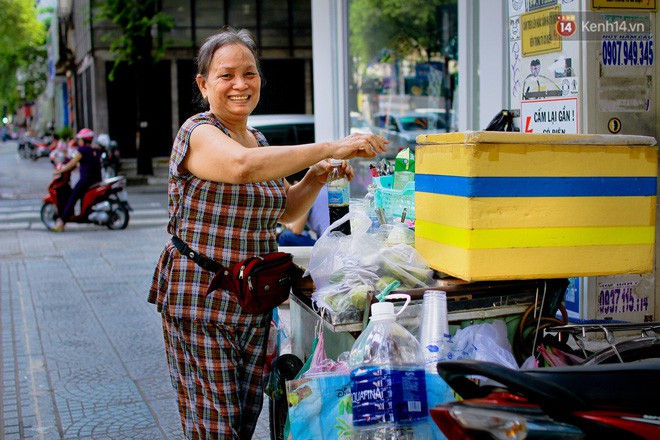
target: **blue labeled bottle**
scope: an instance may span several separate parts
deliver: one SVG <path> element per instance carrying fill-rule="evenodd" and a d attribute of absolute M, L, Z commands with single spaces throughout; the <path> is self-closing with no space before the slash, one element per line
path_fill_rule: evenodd
<path fill-rule="evenodd" d="M 353 345 L 349 358 L 351 389 L 353 405 L 353 439 L 366 440 L 401 440 L 426 439 L 430 438 L 430 432 L 423 350 L 415 337 L 397 322 L 393 303 L 389 302 L 372 303 L 370 323 Z M 399 313 L 408 305 L 410 299 L 409 295 L 393 294 L 387 298 L 405 297 L 407 301 Z"/>

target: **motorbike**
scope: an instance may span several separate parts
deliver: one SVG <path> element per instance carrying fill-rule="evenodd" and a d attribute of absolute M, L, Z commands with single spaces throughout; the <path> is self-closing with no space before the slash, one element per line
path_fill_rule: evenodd
<path fill-rule="evenodd" d="M 514 370 L 491 362 L 470 360 L 446 361 L 437 363 L 437 372 L 462 400 L 440 404 L 429 410 L 431 417 L 449 440 L 494 439 L 615 439 L 659 439 L 660 433 L 660 359 L 654 358 L 625 363 L 595 364 Z"/>
<path fill-rule="evenodd" d="M 24 147 L 27 152 L 27 157 L 35 161 L 42 157 L 49 157 L 50 153 L 57 145 L 57 140 L 48 136 L 43 138 L 38 138 L 32 137 L 26 138 L 26 142 Z M 20 150 L 20 144 L 19 147 Z"/>
<path fill-rule="evenodd" d="M 128 196 L 126 190 L 126 179 L 122 176 L 115 176 L 104 180 L 93 185 L 89 188 L 82 198 L 80 212 L 67 221 L 74 223 L 91 223 L 107 227 L 112 230 L 119 230 L 124 229 L 128 226 L 131 208 L 128 202 Z M 70 179 L 70 172 L 54 177 L 48 188 L 48 194 L 43 200 L 43 204 L 41 208 L 41 220 L 50 231 L 54 229 L 58 216 L 58 212 L 63 208 L 71 192 Z"/>
<path fill-rule="evenodd" d="M 104 177 L 107 178 L 117 176 L 121 167 L 121 162 L 120 151 L 117 141 L 110 139 L 109 134 L 101 133 L 96 140 L 96 142 L 102 149 L 102 168 Z"/>

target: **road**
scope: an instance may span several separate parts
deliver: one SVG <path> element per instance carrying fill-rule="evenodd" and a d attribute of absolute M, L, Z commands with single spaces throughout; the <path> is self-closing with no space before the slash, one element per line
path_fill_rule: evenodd
<path fill-rule="evenodd" d="M 42 203 L 42 198 L 46 195 L 48 185 L 52 176 L 53 168 L 47 158 L 42 158 L 36 161 L 21 158 L 16 154 L 16 142 L 0 143 L 0 230 L 14 230 L 25 229 L 34 230 L 45 229 L 40 220 L 40 211 Z M 166 185 L 164 181 L 155 185 L 128 186 L 129 202 L 133 210 L 130 214 L 130 227 L 140 227 L 163 226 L 167 223 L 167 192 Z M 101 228 L 99 226 L 70 224 L 66 227 L 78 230 L 88 230 Z"/>
<path fill-rule="evenodd" d="M 0 438 L 4 440 L 42 439 L 94 439 L 101 440 L 156 439 L 177 440 L 183 438 L 174 393 L 169 380 L 163 342 L 160 316 L 146 298 L 156 261 L 168 237 L 164 226 L 167 219 L 165 184 L 129 187 L 129 200 L 134 209 L 128 228 L 118 232 L 94 225 L 68 225 L 64 234 L 47 231 L 38 218 L 40 202 L 53 170 L 46 160 L 34 162 L 18 158 L 15 143 L 0 143 Z M 254 439 L 270 439 L 267 411 L 263 411 Z"/>

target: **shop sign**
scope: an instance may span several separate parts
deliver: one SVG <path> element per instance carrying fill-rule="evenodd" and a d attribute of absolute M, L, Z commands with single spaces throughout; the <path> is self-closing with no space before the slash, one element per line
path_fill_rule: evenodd
<path fill-rule="evenodd" d="M 559 99 L 526 100 L 521 101 L 521 119 L 522 131 L 529 133 L 549 133 L 578 134 L 578 128 L 577 98 L 557 98 Z"/>
<path fill-rule="evenodd" d="M 523 56 L 528 56 L 553 52 L 560 52 L 562 48 L 562 38 L 557 32 L 557 17 L 561 15 L 559 6 L 548 8 L 524 14 L 521 14 L 521 32 L 522 50 Z"/>
<path fill-rule="evenodd" d="M 528 0 L 528 11 L 532 11 L 540 9 L 557 4 L 557 0 Z"/>
<path fill-rule="evenodd" d="M 593 10 L 602 9 L 617 9 L 634 10 L 657 11 L 657 4 L 656 0 L 592 0 L 591 5 Z"/>

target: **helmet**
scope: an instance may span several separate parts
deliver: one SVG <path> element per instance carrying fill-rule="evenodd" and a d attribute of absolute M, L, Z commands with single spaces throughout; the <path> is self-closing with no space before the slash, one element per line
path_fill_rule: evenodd
<path fill-rule="evenodd" d="M 79 139 L 82 139 L 88 141 L 92 141 L 94 137 L 94 133 L 91 129 L 87 128 L 83 128 L 77 133 L 75 137 Z"/>
<path fill-rule="evenodd" d="M 97 138 L 96 142 L 101 146 L 107 148 L 110 146 L 110 142 L 111 142 L 109 135 L 105 133 L 101 133 Z"/>

